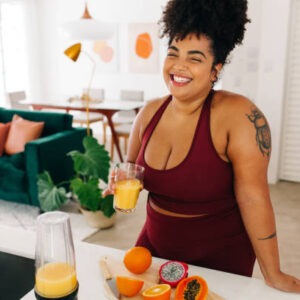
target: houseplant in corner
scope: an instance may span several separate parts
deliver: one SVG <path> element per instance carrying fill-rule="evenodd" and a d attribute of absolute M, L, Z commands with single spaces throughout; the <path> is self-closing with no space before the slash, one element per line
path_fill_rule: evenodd
<path fill-rule="evenodd" d="M 103 198 L 101 185 L 108 182 L 108 178 L 110 166 L 110 157 L 104 146 L 99 144 L 95 138 L 91 136 L 86 136 L 83 140 L 84 152 L 74 151 L 69 152 L 68 155 L 72 158 L 75 175 L 67 182 L 63 182 L 55 185 L 52 180 L 49 172 L 45 171 L 38 176 L 38 187 L 39 199 L 42 210 L 49 211 L 57 209 L 62 205 L 67 202 L 68 198 L 67 189 L 71 191 L 73 199 L 79 203 L 80 209 L 87 218 L 88 224 L 93 227 L 104 228 L 111 227 L 114 223 L 115 215 L 115 211 L 113 207 L 113 196 L 109 195 Z M 99 222 L 103 219 L 103 223 Z"/>

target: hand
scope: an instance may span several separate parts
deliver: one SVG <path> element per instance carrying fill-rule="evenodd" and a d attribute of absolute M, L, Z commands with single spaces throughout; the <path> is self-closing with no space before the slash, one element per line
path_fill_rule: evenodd
<path fill-rule="evenodd" d="M 300 280 L 295 277 L 292 276 L 279 271 L 279 273 L 274 276 L 273 275 L 271 279 L 265 279 L 266 284 L 274 288 L 287 292 L 291 292 L 300 293 Z"/>
<path fill-rule="evenodd" d="M 115 193 L 115 172 L 116 171 L 112 170 L 109 176 L 109 180 L 108 184 L 106 188 L 102 193 L 102 196 L 105 197 L 108 195 L 111 195 Z"/>

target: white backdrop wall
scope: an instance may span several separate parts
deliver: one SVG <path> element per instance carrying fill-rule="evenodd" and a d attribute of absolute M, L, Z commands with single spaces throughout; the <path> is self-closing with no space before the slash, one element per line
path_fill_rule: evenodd
<path fill-rule="evenodd" d="M 40 69 L 41 74 L 42 98 L 50 98 L 54 95 L 63 94 L 69 95 L 80 94 L 82 88 L 88 84 L 92 66 L 89 60 L 81 54 L 76 64 L 63 55 L 63 51 L 69 46 L 78 41 L 70 40 L 59 32 L 58 27 L 67 21 L 79 20 L 83 13 L 84 7 L 84 0 L 37 0 L 40 36 L 41 40 L 40 47 L 41 56 Z M 144 90 L 146 99 L 152 98 L 167 92 L 163 82 L 160 71 L 154 74 L 135 74 L 128 72 L 127 60 L 127 53 L 128 42 L 127 27 L 129 23 L 150 22 L 156 22 L 160 17 L 162 7 L 166 1 L 159 0 L 149 1 L 132 0 L 128 1 L 116 0 L 104 1 L 90 0 L 88 3 L 89 10 L 92 16 L 98 20 L 107 21 L 119 24 L 119 47 L 118 51 L 119 67 L 118 72 L 113 73 L 111 72 L 105 73 L 97 66 L 96 72 L 93 82 L 93 87 L 105 88 L 107 97 L 110 98 L 118 98 L 120 89 L 140 89 Z M 162 64 L 164 48 L 161 42 L 160 51 L 160 70 Z M 83 48 L 89 48 L 91 42 L 83 41 Z"/>
<path fill-rule="evenodd" d="M 223 88 L 246 95 L 262 109 L 268 118 L 272 132 L 273 150 L 269 171 L 269 180 L 272 184 L 277 181 L 280 153 L 282 114 L 287 43 L 288 37 L 288 24 L 290 0 L 249 0 L 249 15 L 252 21 L 248 26 L 243 45 L 235 50 L 231 59 L 231 64 L 225 66 L 222 78 Z M 36 25 L 37 42 L 31 44 L 36 47 L 30 60 L 36 62 L 39 68 L 32 66 L 33 79 L 36 84 L 31 93 L 45 99 L 52 99 L 57 95 L 77 95 L 81 93 L 82 88 L 87 85 L 91 70 L 91 63 L 82 55 L 75 64 L 63 55 L 63 51 L 74 42 L 59 33 L 58 27 L 65 22 L 79 19 L 83 13 L 84 5 L 84 0 L 35 0 L 36 22 L 30 21 Z M 166 4 L 167 0 L 132 0 L 128 1 L 120 0 L 101 1 L 89 0 L 88 4 L 91 15 L 96 19 L 119 23 L 119 71 L 114 73 L 103 73 L 98 68 L 92 86 L 106 89 L 106 98 L 118 98 L 119 89 L 144 89 L 146 100 L 167 93 L 161 74 L 161 69 L 165 52 L 165 42 L 160 42 L 160 71 L 155 74 L 135 74 L 128 72 L 127 43 L 128 36 L 127 27 L 129 23 L 148 22 L 157 22 L 161 15 L 162 7 Z M 83 41 L 83 48 L 89 45 Z"/>
<path fill-rule="evenodd" d="M 284 97 L 286 65 L 287 57 L 287 48 L 289 33 L 289 21 L 291 0 L 249 0 L 249 11 L 252 21 L 248 28 L 243 45 L 235 50 L 233 54 L 231 64 L 226 67 L 223 78 L 223 88 L 242 93 L 250 98 L 265 113 L 270 125 L 272 136 L 272 155 L 268 175 L 270 183 L 274 183 L 278 180 L 281 143 L 282 142 L 281 135 Z"/>

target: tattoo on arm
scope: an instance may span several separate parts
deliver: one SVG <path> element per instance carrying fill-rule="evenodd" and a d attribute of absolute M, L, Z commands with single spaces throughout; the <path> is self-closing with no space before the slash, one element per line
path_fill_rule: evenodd
<path fill-rule="evenodd" d="M 266 119 L 259 109 L 254 106 L 251 109 L 251 114 L 246 114 L 246 115 L 251 123 L 252 122 L 256 130 L 256 142 L 263 156 L 265 155 L 270 156 L 271 150 L 271 136 L 269 127 Z"/>
<path fill-rule="evenodd" d="M 275 237 L 276 237 L 276 232 L 275 232 L 270 235 L 266 237 L 262 238 L 258 238 L 258 240 L 266 240 L 271 239 Z"/>

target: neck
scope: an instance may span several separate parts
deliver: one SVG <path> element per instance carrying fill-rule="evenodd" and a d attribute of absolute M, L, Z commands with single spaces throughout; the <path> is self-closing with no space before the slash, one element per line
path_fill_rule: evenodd
<path fill-rule="evenodd" d="M 172 99 L 171 106 L 172 110 L 178 114 L 185 115 L 192 115 L 202 109 L 204 103 L 207 98 L 210 91 L 209 91 L 203 95 L 199 96 L 193 100 L 192 99 L 180 100 L 174 97 Z"/>

